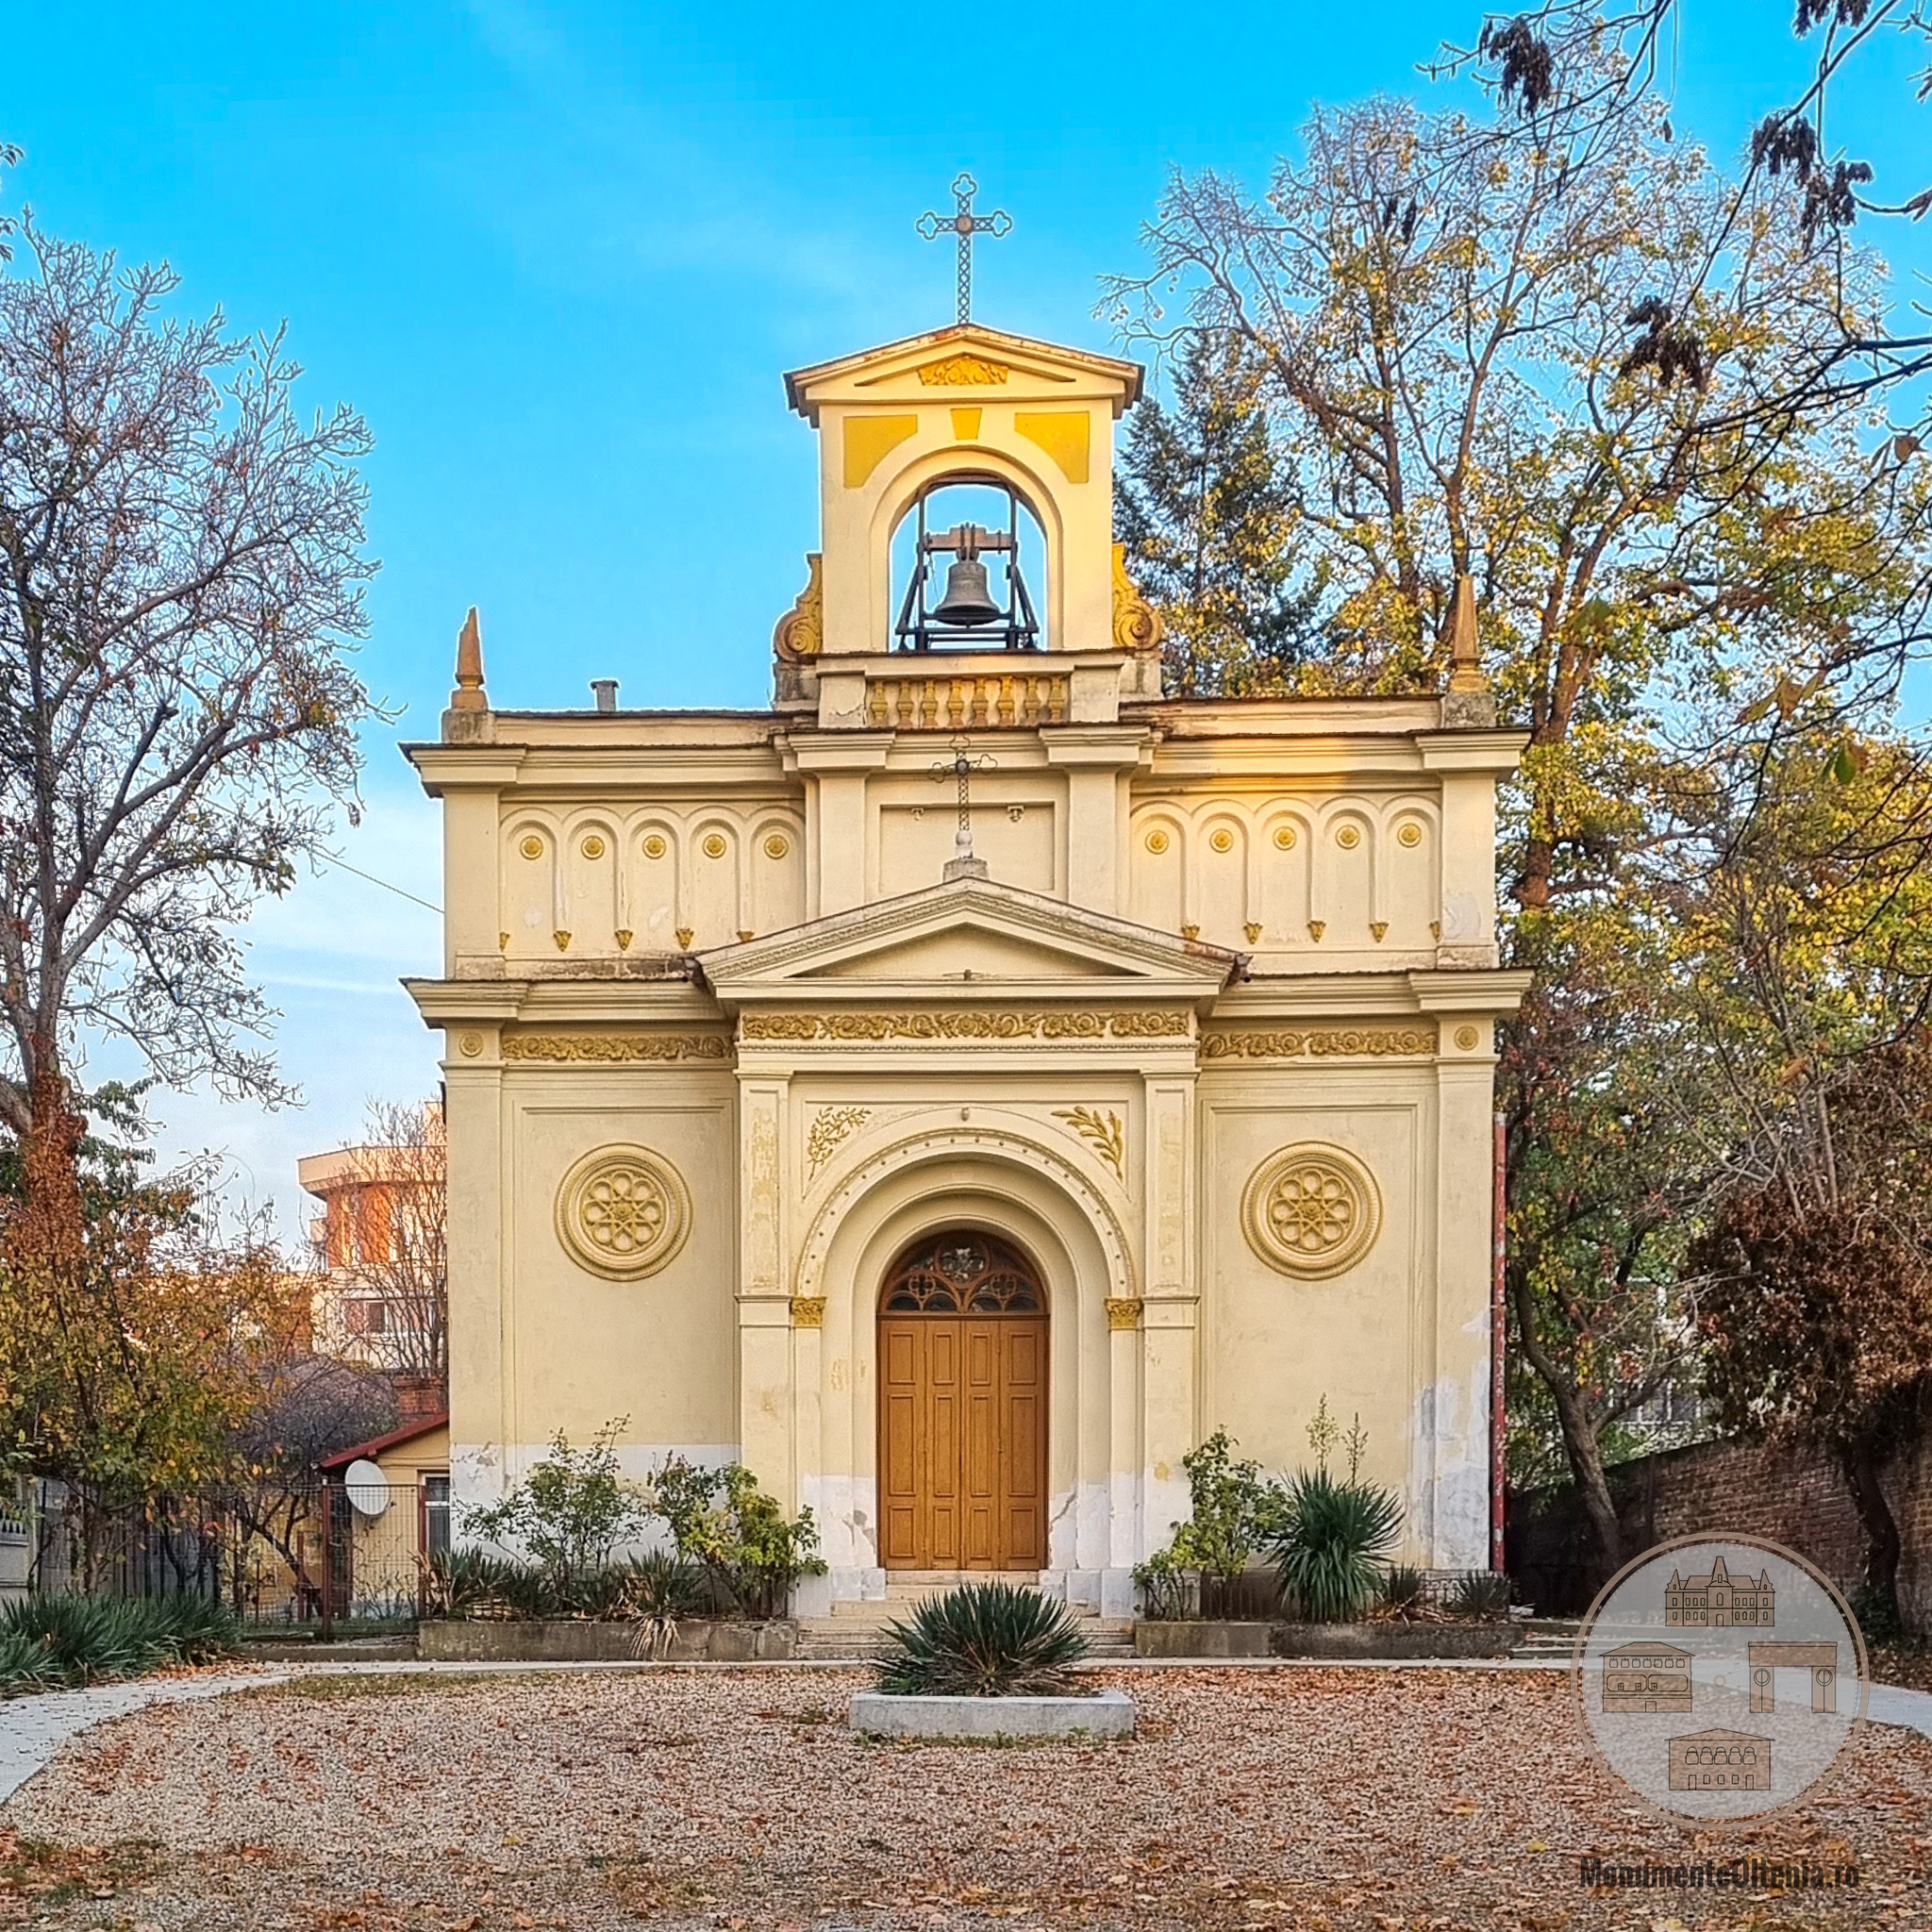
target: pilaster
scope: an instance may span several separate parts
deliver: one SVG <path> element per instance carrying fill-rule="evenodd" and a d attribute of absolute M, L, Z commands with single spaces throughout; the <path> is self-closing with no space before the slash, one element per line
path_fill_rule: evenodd
<path fill-rule="evenodd" d="M 1146 1081 L 1145 1256 L 1141 1416 L 1144 1523 L 1150 1535 L 1163 1533 L 1169 1520 L 1185 1517 L 1187 1491 L 1180 1461 L 1199 1441 L 1198 1291 L 1195 1273 L 1194 1183 L 1195 1077 L 1192 1074 Z"/>
<path fill-rule="evenodd" d="M 740 1457 L 771 1494 L 795 1502 L 797 1484 L 793 1455 L 795 1421 L 791 1301 L 782 1274 L 786 1211 L 782 1141 L 787 1092 L 785 1080 L 740 1080 L 741 1281 L 738 1294 Z"/>
<path fill-rule="evenodd" d="M 452 1479 L 458 1502 L 493 1502 L 507 1474 L 504 1460 L 507 1445 L 515 1440 L 512 1389 L 514 1363 L 513 1310 L 504 1266 L 509 1204 L 514 1198 L 496 1027 L 466 1030 L 462 1041 L 475 1042 L 477 1052 L 443 1059 L 448 1218 L 446 1264 L 451 1315 L 449 1325 Z"/>
<path fill-rule="evenodd" d="M 1127 815 L 1124 780 L 1143 758 L 1149 734 L 1141 727 L 1077 726 L 1042 732 L 1042 746 L 1048 764 L 1065 771 L 1067 785 L 1066 869 L 1069 899 L 1092 910 L 1119 917 L 1125 911 L 1124 849 Z"/>
<path fill-rule="evenodd" d="M 821 738 L 799 737 L 793 741 L 792 755 L 799 770 L 808 774 L 808 874 L 806 912 L 813 919 L 851 909 L 867 902 L 872 841 L 867 790 L 869 776 L 884 768 L 893 738 L 891 732 L 854 732 Z"/>

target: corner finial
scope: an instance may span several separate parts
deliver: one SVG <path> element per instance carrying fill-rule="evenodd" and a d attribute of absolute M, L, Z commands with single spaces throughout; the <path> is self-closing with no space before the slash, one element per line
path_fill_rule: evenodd
<path fill-rule="evenodd" d="M 1450 677 L 1441 704 L 1441 722 L 1445 727 L 1491 728 L 1495 725 L 1495 699 L 1480 660 L 1476 603 L 1473 580 L 1467 573 L 1457 573 L 1447 630 L 1451 660 Z"/>
<path fill-rule="evenodd" d="M 469 610 L 458 642 L 455 675 L 456 688 L 451 694 L 448 708 L 458 711 L 483 711 L 489 708 L 485 691 L 477 609 L 473 606 Z"/>
<path fill-rule="evenodd" d="M 1475 594 L 1473 580 L 1467 573 L 1459 573 L 1456 580 L 1449 628 L 1452 668 L 1449 688 L 1452 691 L 1475 692 L 1487 691 L 1489 685 L 1480 666 Z"/>

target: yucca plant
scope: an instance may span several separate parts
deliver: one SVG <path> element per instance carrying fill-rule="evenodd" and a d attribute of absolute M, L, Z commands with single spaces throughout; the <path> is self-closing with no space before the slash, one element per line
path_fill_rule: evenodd
<path fill-rule="evenodd" d="M 175 1596 L 148 1601 L 143 1607 L 149 1613 L 157 1640 L 166 1643 L 175 1660 L 194 1664 L 208 1663 L 238 1653 L 242 1640 L 240 1621 L 226 1605 L 210 1599 L 188 1596 Z"/>
<path fill-rule="evenodd" d="M 1481 1621 L 1499 1619 L 1507 1616 L 1510 1593 L 1508 1578 L 1505 1574 L 1487 1571 L 1470 1571 L 1459 1577 L 1451 1597 L 1452 1608 L 1459 1615 Z"/>
<path fill-rule="evenodd" d="M 880 1662 L 879 1689 L 890 1694 L 997 1696 L 1065 1694 L 1073 1688 L 1071 1667 L 1087 1656 L 1088 1644 L 1067 1605 L 1002 1582 L 966 1584 L 919 1603 L 908 1622 L 889 1622 L 885 1633 L 894 1647 Z"/>
<path fill-rule="evenodd" d="M 1402 1524 L 1402 1505 L 1392 1491 L 1369 1481 L 1336 1478 L 1325 1468 L 1300 1474 L 1289 1485 L 1287 1520 L 1270 1542 L 1284 1593 L 1297 1605 L 1303 1617 L 1315 1622 L 1351 1621 L 1374 1595 L 1388 1553 L 1395 1545 Z"/>
<path fill-rule="evenodd" d="M 509 1615 L 505 1590 L 506 1577 L 518 1567 L 512 1560 L 465 1546 L 438 1551 L 422 1560 L 425 1607 L 428 1616 L 444 1620 Z"/>
<path fill-rule="evenodd" d="M 67 1681 L 60 1666 L 44 1645 L 30 1636 L 9 1629 L 0 1629 L 0 1697 L 60 1688 Z"/>

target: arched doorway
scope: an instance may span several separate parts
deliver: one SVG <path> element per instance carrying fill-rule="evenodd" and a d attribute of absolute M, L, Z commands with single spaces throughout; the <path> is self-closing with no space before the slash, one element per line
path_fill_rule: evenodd
<path fill-rule="evenodd" d="M 878 1305 L 880 1510 L 883 1561 L 888 1570 L 1038 1570 L 1045 1561 L 1047 1313 L 1037 1272 L 1016 1247 L 977 1230 L 955 1229 L 923 1237 L 901 1252 L 888 1272 Z"/>

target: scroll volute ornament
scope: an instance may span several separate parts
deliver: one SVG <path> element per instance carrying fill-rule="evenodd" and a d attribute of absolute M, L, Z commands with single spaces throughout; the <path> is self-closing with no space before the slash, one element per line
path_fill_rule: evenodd
<path fill-rule="evenodd" d="M 1116 542 L 1112 546 L 1113 564 L 1112 635 L 1116 647 L 1131 652 L 1151 652 L 1158 648 L 1164 629 L 1158 612 L 1141 594 L 1126 571 L 1124 543 Z"/>
<path fill-rule="evenodd" d="M 822 570 L 822 553 L 807 553 L 808 581 L 791 610 L 780 619 L 774 632 L 774 654 L 778 659 L 789 662 L 813 661 L 822 652 L 824 625 Z"/>

